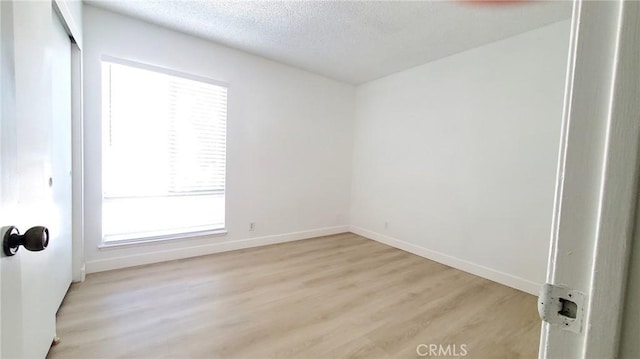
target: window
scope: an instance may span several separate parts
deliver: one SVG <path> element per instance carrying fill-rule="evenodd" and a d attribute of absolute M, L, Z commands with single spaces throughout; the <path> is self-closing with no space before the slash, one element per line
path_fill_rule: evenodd
<path fill-rule="evenodd" d="M 179 236 L 214 233 L 223 230 L 225 225 L 225 187 L 227 88 L 212 81 L 148 66 L 117 62 L 102 61 L 103 143 L 103 192 L 102 209 L 103 242 L 108 243 L 171 238 Z"/>

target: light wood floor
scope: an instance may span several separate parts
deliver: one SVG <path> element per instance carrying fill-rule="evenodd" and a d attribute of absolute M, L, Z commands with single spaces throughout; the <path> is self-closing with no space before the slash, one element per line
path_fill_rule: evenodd
<path fill-rule="evenodd" d="M 530 295 L 352 234 L 338 235 L 88 275 L 86 282 L 72 286 L 58 314 L 58 334 L 63 341 L 49 351 L 49 358 L 366 358 L 417 358 L 416 347 L 420 344 L 453 344 L 466 346 L 467 358 L 533 358 L 537 356 L 540 323 L 536 310 L 536 298 Z"/>

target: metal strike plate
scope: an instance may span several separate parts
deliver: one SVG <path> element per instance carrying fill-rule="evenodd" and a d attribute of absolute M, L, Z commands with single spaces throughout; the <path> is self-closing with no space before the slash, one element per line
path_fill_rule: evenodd
<path fill-rule="evenodd" d="M 584 294 L 567 287 L 549 284 L 543 284 L 538 300 L 538 311 L 542 320 L 551 324 L 559 326 L 566 330 L 579 334 L 582 330 L 586 298 Z"/>

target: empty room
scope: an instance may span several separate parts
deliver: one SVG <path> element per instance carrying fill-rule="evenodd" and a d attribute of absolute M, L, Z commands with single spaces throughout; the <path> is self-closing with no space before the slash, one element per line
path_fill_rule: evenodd
<path fill-rule="evenodd" d="M 629 358 L 640 357 L 640 253 L 637 202 L 640 125 L 640 3 L 632 1 L 338 1 L 8 0 L 0 2 L 1 56 L 0 238 L 3 242 L 0 270 L 1 358 L 39 358 Z"/>

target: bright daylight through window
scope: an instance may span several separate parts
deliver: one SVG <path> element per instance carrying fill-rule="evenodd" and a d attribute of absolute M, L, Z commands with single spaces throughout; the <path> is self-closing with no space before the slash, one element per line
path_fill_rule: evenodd
<path fill-rule="evenodd" d="M 116 62 L 102 61 L 103 147 L 103 181 L 102 222 L 103 242 L 110 243 L 169 238 L 210 233 L 225 230 L 225 185 L 227 88 L 210 80 L 141 65 L 126 65 Z"/>

